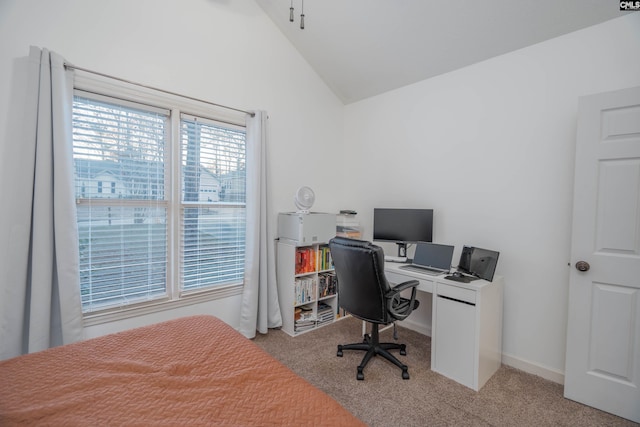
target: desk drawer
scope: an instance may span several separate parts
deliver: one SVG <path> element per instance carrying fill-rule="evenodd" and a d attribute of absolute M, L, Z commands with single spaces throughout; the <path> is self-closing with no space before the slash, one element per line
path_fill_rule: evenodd
<path fill-rule="evenodd" d="M 401 274 L 391 271 L 385 271 L 385 275 L 387 279 L 392 285 L 396 285 L 410 280 L 418 280 L 419 282 L 417 289 L 421 291 L 426 292 L 432 293 L 434 284 L 432 280 L 426 280 L 410 275 Z"/>
<path fill-rule="evenodd" d="M 440 295 L 457 300 L 467 302 L 472 304 L 476 303 L 477 292 L 473 290 L 450 285 L 441 283 L 437 283 L 437 294 Z"/>

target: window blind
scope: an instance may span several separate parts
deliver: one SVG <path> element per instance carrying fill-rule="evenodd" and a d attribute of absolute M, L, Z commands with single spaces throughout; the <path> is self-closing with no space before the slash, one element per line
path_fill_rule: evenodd
<path fill-rule="evenodd" d="M 181 288 L 183 292 L 215 286 L 243 283 L 244 276 L 246 209 L 246 133 L 244 128 L 189 115 L 181 114 L 181 238 L 180 242 L 181 260 Z"/>
<path fill-rule="evenodd" d="M 126 101 L 76 91 L 73 104 L 73 154 L 74 158 L 80 257 L 80 277 L 83 312 L 164 297 L 167 295 L 168 222 L 168 204 L 165 192 L 167 185 L 166 160 L 169 114 L 168 110 L 140 105 Z"/>

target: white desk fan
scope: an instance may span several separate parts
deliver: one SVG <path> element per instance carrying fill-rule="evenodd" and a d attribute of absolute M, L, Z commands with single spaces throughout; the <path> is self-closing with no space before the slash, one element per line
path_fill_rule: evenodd
<path fill-rule="evenodd" d="M 315 195 L 312 189 L 306 186 L 301 186 L 296 192 L 294 197 L 294 201 L 295 205 L 298 209 L 297 213 L 302 213 L 307 214 L 312 206 L 315 200 Z"/>

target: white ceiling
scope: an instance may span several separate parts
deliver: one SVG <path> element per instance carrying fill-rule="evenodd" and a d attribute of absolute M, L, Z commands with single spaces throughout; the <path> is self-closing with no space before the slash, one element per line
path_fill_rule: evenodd
<path fill-rule="evenodd" d="M 289 22 L 289 10 L 292 0 L 255 0 L 341 100 L 347 104 L 373 96 L 481 61 L 621 16 L 618 1 L 612 0 L 306 0 L 293 0 L 295 22 Z M 305 29 L 300 29 L 301 2 L 304 1 Z"/>

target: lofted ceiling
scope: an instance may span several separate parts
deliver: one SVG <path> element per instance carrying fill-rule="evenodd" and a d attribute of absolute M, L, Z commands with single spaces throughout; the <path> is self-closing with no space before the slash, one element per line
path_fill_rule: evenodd
<path fill-rule="evenodd" d="M 621 16 L 618 1 L 612 0 L 275 0 L 255 0 L 259 5 L 341 100 L 348 104 L 565 34 Z M 305 29 L 300 30 L 300 13 L 304 1 Z M 289 22 L 289 9 L 293 1 L 295 21 Z"/>

